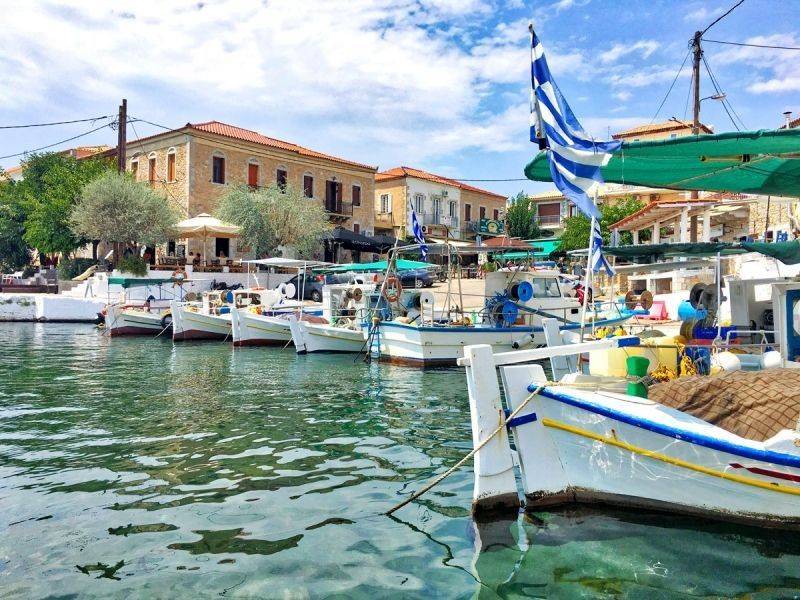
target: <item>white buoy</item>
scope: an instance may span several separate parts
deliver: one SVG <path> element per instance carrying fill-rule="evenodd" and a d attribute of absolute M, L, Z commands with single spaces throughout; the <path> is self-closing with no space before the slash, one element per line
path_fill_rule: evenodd
<path fill-rule="evenodd" d="M 741 362 L 737 355 L 731 352 L 725 351 L 714 354 L 711 358 L 711 373 L 726 372 L 731 372 L 741 370 L 742 366 Z"/>
<path fill-rule="evenodd" d="M 783 362 L 780 351 L 771 350 L 764 353 L 761 358 L 761 363 L 762 369 L 766 369 L 777 368 L 781 367 Z"/>

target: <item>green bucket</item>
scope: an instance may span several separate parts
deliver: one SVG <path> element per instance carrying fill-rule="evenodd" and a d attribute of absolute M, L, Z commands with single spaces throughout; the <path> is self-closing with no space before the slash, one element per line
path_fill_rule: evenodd
<path fill-rule="evenodd" d="M 626 360 L 627 373 L 629 377 L 639 379 L 646 376 L 650 362 L 649 358 L 638 356 L 629 356 Z M 627 383 L 627 394 L 633 396 L 647 398 L 647 387 L 644 383 L 632 382 Z"/>

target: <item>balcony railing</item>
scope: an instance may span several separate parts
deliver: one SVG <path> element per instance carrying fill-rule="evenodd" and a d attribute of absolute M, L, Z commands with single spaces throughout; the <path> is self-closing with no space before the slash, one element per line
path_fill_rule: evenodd
<path fill-rule="evenodd" d="M 352 203 L 332 200 L 326 200 L 324 204 L 325 210 L 332 216 L 340 216 L 349 217 L 353 215 L 353 208 Z"/>
<path fill-rule="evenodd" d="M 537 217 L 538 224 L 542 226 L 558 226 L 562 223 L 562 219 L 560 215 L 545 215 Z"/>
<path fill-rule="evenodd" d="M 440 212 L 436 213 L 431 212 L 422 214 L 424 225 L 441 225 L 453 229 L 458 229 L 458 217 L 452 215 L 452 217 Z"/>
<path fill-rule="evenodd" d="M 378 224 L 388 225 L 392 225 L 393 223 L 392 213 L 388 212 L 376 212 L 375 217 L 375 223 Z"/>

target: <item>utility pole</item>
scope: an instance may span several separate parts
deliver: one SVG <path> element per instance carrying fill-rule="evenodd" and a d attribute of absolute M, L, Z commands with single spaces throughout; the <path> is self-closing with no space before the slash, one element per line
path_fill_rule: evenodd
<path fill-rule="evenodd" d="M 692 44 L 693 48 L 693 84 L 694 89 L 693 106 L 693 120 L 692 133 L 697 136 L 700 132 L 700 106 L 701 102 L 700 93 L 700 64 L 702 56 L 701 39 L 703 32 L 697 31 L 694 35 Z"/>
<path fill-rule="evenodd" d="M 118 125 L 117 166 L 119 173 L 124 173 L 126 169 L 126 140 L 127 118 L 127 100 L 122 98 L 122 103 L 119 107 Z"/>

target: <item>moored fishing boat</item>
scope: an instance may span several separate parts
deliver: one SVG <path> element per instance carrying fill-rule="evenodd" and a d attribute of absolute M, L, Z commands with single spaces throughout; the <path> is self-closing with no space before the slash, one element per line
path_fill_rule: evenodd
<path fill-rule="evenodd" d="M 173 340 L 178 341 L 194 339 L 200 340 L 219 339 L 228 339 L 232 332 L 232 311 L 252 306 L 259 306 L 265 302 L 270 303 L 274 300 L 275 292 L 271 290 L 253 289 L 239 289 L 204 292 L 201 302 L 171 302 L 171 309 Z"/>
<path fill-rule="evenodd" d="M 171 327 L 170 299 L 183 298 L 183 279 L 156 279 L 116 277 L 109 280 L 114 284 L 121 285 L 123 292 L 120 301 L 115 303 L 109 302 L 99 316 L 109 336 L 136 335 L 149 335 L 160 334 Z M 137 301 L 130 298 L 130 292 L 132 288 L 144 291 L 145 299 Z M 170 284 L 172 288 L 165 288 L 165 284 Z"/>

